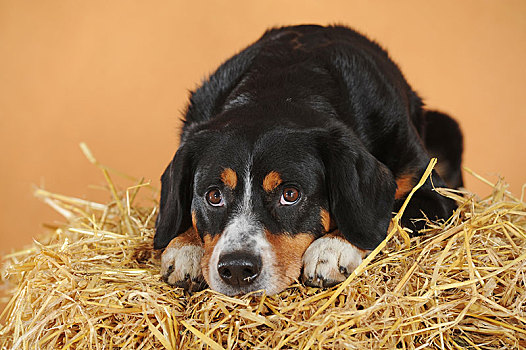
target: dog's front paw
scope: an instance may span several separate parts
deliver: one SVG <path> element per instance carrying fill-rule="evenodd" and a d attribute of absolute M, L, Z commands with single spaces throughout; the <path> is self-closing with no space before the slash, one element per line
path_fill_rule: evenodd
<path fill-rule="evenodd" d="M 188 245 L 178 242 L 178 238 L 174 238 L 162 253 L 161 262 L 161 274 L 164 281 L 173 286 L 180 287 L 192 292 L 198 291 L 207 287 L 203 277 L 201 267 L 201 260 L 203 256 L 204 250 L 201 246 L 195 245 Z"/>
<path fill-rule="evenodd" d="M 314 241 L 308 248 L 303 256 L 303 268 L 302 279 L 303 283 L 309 286 L 320 287 L 331 287 L 345 280 L 361 262 L 367 252 L 356 247 L 340 236 L 336 235 L 326 235 Z"/>

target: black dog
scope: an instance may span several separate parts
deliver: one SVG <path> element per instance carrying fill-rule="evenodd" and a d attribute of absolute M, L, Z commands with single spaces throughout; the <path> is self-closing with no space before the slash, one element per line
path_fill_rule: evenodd
<path fill-rule="evenodd" d="M 361 261 L 364 256 L 385 238 L 393 211 L 397 211 L 428 165 L 431 156 L 439 156 L 439 170 L 414 194 L 402 223 L 415 232 L 423 225 L 409 219 L 425 217 L 432 219 L 448 218 L 456 207 L 455 203 L 435 192 L 432 187 L 457 187 L 462 185 L 460 167 L 462 148 L 462 135 L 456 122 L 447 115 L 424 110 L 421 100 L 408 84 L 400 71 L 381 47 L 353 30 L 339 26 L 322 27 L 310 25 L 278 28 L 267 31 L 259 40 L 221 65 L 191 96 L 178 150 L 162 177 L 162 190 L 154 244 L 155 249 L 166 248 L 162 257 L 162 274 L 168 283 L 195 291 L 207 283 L 212 289 L 230 295 L 263 289 L 270 294 L 283 290 L 300 276 L 307 285 L 330 286 L 342 281 Z"/>

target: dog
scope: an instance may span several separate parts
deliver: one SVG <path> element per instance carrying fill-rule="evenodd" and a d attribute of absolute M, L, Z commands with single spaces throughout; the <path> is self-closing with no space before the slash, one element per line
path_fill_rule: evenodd
<path fill-rule="evenodd" d="M 257 291 L 275 295 L 299 279 L 308 286 L 329 287 L 343 281 L 360 263 L 366 255 L 385 239 L 393 212 L 397 211 L 422 175 L 432 157 L 438 157 L 438 165 L 424 185 L 415 192 L 402 218 L 402 225 L 416 233 L 424 226 L 422 218 L 447 219 L 456 209 L 455 202 L 438 194 L 434 187 L 456 188 L 463 185 L 461 170 L 462 134 L 457 123 L 449 115 L 424 109 L 422 100 L 406 81 L 400 70 L 379 45 L 348 27 L 301 25 L 270 29 L 257 41 L 226 61 L 191 94 L 177 152 L 161 177 L 160 206 L 154 239 L 154 249 L 162 249 L 161 272 L 163 279 L 171 285 L 195 291 L 207 286 L 228 296 Z"/>

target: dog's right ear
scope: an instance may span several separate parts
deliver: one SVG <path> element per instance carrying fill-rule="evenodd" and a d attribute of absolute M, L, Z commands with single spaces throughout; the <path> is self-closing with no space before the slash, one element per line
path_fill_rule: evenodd
<path fill-rule="evenodd" d="M 188 148 L 183 145 L 179 149 L 161 177 L 161 187 L 160 208 L 156 223 L 156 230 L 154 238 L 154 249 L 160 249 L 166 247 L 173 238 L 185 231 L 191 226 L 191 209 L 193 178 L 193 172 Z"/>

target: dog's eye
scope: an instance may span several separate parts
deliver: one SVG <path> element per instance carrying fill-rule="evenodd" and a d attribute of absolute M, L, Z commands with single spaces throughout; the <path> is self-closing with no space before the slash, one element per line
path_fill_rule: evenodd
<path fill-rule="evenodd" d="M 291 205 L 295 203 L 299 200 L 300 196 L 300 194 L 299 190 L 293 187 L 285 187 L 283 191 L 282 195 L 280 199 L 280 204 L 285 205 Z"/>
<path fill-rule="evenodd" d="M 216 207 L 223 206 L 224 204 L 223 198 L 221 192 L 217 189 L 212 189 L 207 192 L 206 197 L 207 202 L 211 205 Z"/>

